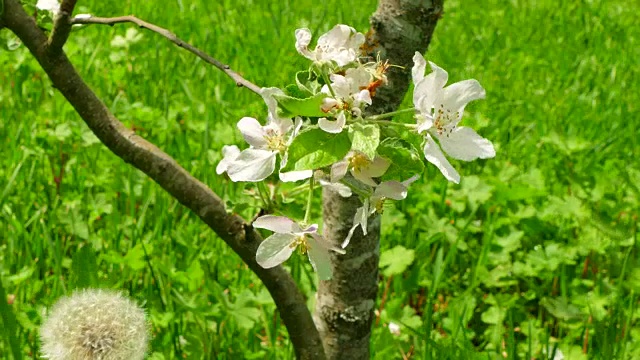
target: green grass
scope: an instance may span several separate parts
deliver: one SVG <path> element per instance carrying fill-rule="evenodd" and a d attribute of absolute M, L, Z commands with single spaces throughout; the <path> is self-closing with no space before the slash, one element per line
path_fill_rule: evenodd
<path fill-rule="evenodd" d="M 463 121 L 497 144 L 498 156 L 492 160 L 455 164 L 464 177 L 460 186 L 449 185 L 433 167 L 410 190 L 409 199 L 384 211 L 382 249 L 388 253 L 380 284 L 379 317 L 373 330 L 372 351 L 375 358 L 460 359 L 547 359 L 558 349 L 569 359 L 640 359 L 638 218 L 640 206 L 640 142 L 639 93 L 640 28 L 635 25 L 639 4 L 620 0 L 449 2 L 427 57 L 449 71 L 451 82 L 476 77 L 487 90 L 487 99 L 470 104 Z M 12 52 L 0 51 L 0 270 L 3 289 L 16 298 L 12 304 L 19 328 L 18 339 L 25 358 L 38 358 L 38 329 L 44 309 L 77 287 L 94 286 L 121 289 L 146 306 L 153 327 L 152 358 L 291 358 L 293 351 L 265 289 L 233 252 L 197 219 L 151 181 L 102 147 L 22 47 Z M 265 109 L 258 96 L 237 87 L 220 72 L 150 32 L 141 32 L 141 39 L 124 47 L 113 47 L 111 41 L 132 27 L 121 25 L 113 28 L 92 26 L 73 33 L 66 49 L 87 82 L 120 119 L 160 147 L 226 199 L 254 204 L 241 185 L 229 183 L 214 173 L 223 143 L 243 143 L 234 125 L 243 116 L 262 117 Z M 307 61 L 295 52 L 293 30 L 306 25 L 317 34 L 342 21 L 364 31 L 376 1 L 364 1 L 355 6 L 342 2 L 281 1 L 210 2 L 201 1 L 156 3 L 136 2 L 116 4 L 94 1 L 80 2 L 83 11 L 102 16 L 133 14 L 169 29 L 213 55 L 261 86 L 284 86 Z M 299 256 L 286 264 L 309 296 L 316 285 L 309 281 L 307 262 Z M 401 336 L 392 335 L 387 328 L 390 321 L 401 324 Z M 0 354 L 10 354 L 9 341 L 0 341 Z M 0 40 L 10 37 L 3 29 Z"/>

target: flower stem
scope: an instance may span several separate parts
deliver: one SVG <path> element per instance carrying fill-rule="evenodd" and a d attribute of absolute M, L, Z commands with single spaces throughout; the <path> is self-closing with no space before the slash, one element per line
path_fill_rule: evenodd
<path fill-rule="evenodd" d="M 321 69 L 322 76 L 331 94 L 334 99 L 338 99 L 337 98 L 331 84 L 330 80 L 326 73 Z"/>
<path fill-rule="evenodd" d="M 418 127 L 417 126 L 416 124 L 410 124 L 398 122 L 395 122 L 387 120 L 366 120 L 366 122 L 371 123 L 378 124 L 386 126 L 399 126 L 413 129 Z"/>
<path fill-rule="evenodd" d="M 264 209 L 266 210 L 270 210 L 272 206 L 270 197 L 269 192 L 264 183 L 265 182 L 258 182 L 257 185 L 258 193 L 263 203 Z"/>
<path fill-rule="evenodd" d="M 414 108 L 409 108 L 407 109 L 399 110 L 397 111 L 370 116 L 371 117 L 366 118 L 366 120 L 377 120 L 381 119 L 388 118 L 401 114 L 408 113 L 415 113 L 417 110 Z"/>
<path fill-rule="evenodd" d="M 303 222 L 304 222 L 305 226 L 309 225 L 309 221 L 311 213 L 312 202 L 313 198 L 313 193 L 315 182 L 315 180 L 313 176 L 310 178 L 309 185 L 309 190 L 307 202 L 307 205 Z"/>

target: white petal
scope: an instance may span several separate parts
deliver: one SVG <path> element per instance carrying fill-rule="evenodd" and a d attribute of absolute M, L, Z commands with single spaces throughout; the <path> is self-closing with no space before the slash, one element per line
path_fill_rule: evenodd
<path fill-rule="evenodd" d="M 351 173 L 354 178 L 360 182 L 371 187 L 374 187 L 378 185 L 372 178 L 372 177 L 364 175 L 360 172 L 353 170 L 352 169 Z"/>
<path fill-rule="evenodd" d="M 55 15 L 59 12 L 60 8 L 60 4 L 58 0 L 38 0 L 36 4 L 36 8 L 41 10 L 50 11 Z"/>
<path fill-rule="evenodd" d="M 346 248 L 350 242 L 351 239 L 357 227 L 361 225 L 359 224 L 354 224 L 349 231 L 346 238 L 345 239 L 341 245 L 342 248 Z"/>
<path fill-rule="evenodd" d="M 284 95 L 284 92 L 280 89 L 276 87 L 270 87 L 266 88 L 260 88 L 260 94 L 265 102 L 268 108 L 269 113 L 275 116 L 277 112 L 277 100 L 272 95 Z"/>
<path fill-rule="evenodd" d="M 333 183 L 323 179 L 319 179 L 318 182 L 319 180 L 320 185 L 338 193 L 340 196 L 344 197 L 348 197 L 352 196 L 352 189 L 347 186 L 341 183 Z"/>
<path fill-rule="evenodd" d="M 346 43 L 351 35 L 353 29 L 346 25 L 340 24 L 336 24 L 331 30 L 324 34 L 319 37 L 318 42 L 318 46 L 335 47 L 339 46 Z"/>
<path fill-rule="evenodd" d="M 323 99 L 323 101 L 321 105 L 321 111 L 327 113 L 337 106 L 338 106 L 339 102 L 332 98 L 328 97 Z M 323 86 L 322 91 L 323 91 L 323 93 L 326 88 L 327 92 L 329 91 L 327 85 Z"/>
<path fill-rule="evenodd" d="M 415 52 L 413 57 L 414 65 L 412 68 L 412 77 L 414 84 L 416 84 L 423 79 L 425 75 L 427 62 L 423 56 L 420 52 Z"/>
<path fill-rule="evenodd" d="M 352 85 L 352 89 L 355 91 L 359 90 L 362 87 L 367 87 L 372 80 L 372 75 L 366 68 L 362 67 L 352 68 L 346 70 L 345 76 L 349 81 Z"/>
<path fill-rule="evenodd" d="M 295 248 L 291 246 L 296 241 L 296 236 L 289 234 L 284 234 L 276 233 L 266 239 L 260 244 L 256 253 L 256 260 L 260 266 L 266 269 L 279 265 L 290 257 Z"/>
<path fill-rule="evenodd" d="M 283 172 L 279 173 L 279 177 L 281 181 L 286 182 L 294 182 L 307 179 L 313 176 L 313 171 L 311 170 L 300 170 L 302 171 L 297 171 Z"/>
<path fill-rule="evenodd" d="M 246 141 L 253 147 L 258 148 L 262 148 L 268 146 L 265 138 L 266 135 L 262 125 L 256 119 L 249 117 L 244 117 L 238 122 L 237 126 Z"/>
<path fill-rule="evenodd" d="M 227 171 L 229 165 L 239 156 L 240 152 L 239 148 L 235 145 L 226 145 L 222 147 L 223 158 L 218 164 L 216 168 L 216 173 L 219 175 Z"/>
<path fill-rule="evenodd" d="M 318 224 L 310 224 L 306 229 L 302 229 L 298 232 L 295 233 L 299 234 L 317 234 L 318 230 Z"/>
<path fill-rule="evenodd" d="M 277 152 L 265 150 L 249 148 L 242 151 L 238 157 L 227 167 L 227 173 L 233 182 L 244 181 L 255 182 L 263 180 L 273 173 L 275 169 L 276 157 Z"/>
<path fill-rule="evenodd" d="M 379 177 L 385 174 L 390 165 L 389 161 L 382 157 L 376 156 L 372 162 L 367 166 L 361 169 L 359 173 L 360 176 L 369 177 Z"/>
<path fill-rule="evenodd" d="M 294 221 L 284 216 L 265 215 L 256 219 L 252 224 L 253 227 L 258 228 L 266 229 L 278 233 L 289 233 L 289 234 L 301 232 L 302 230 L 298 224 Z"/>
<path fill-rule="evenodd" d="M 419 134 L 429 129 L 433 126 L 433 120 L 431 116 L 426 116 L 423 114 L 419 114 L 415 117 L 417 117 L 417 126 L 416 130 Z"/>
<path fill-rule="evenodd" d="M 346 118 L 344 112 L 340 112 L 337 117 L 335 121 L 331 121 L 326 118 L 319 118 L 318 123 L 319 127 L 324 131 L 330 133 L 340 133 L 343 129 L 346 123 Z"/>
<path fill-rule="evenodd" d="M 433 106 L 437 103 L 439 103 L 442 96 L 442 90 L 448 79 L 448 73 L 443 69 L 431 62 L 429 63 L 433 71 L 430 73 L 421 80 L 415 84 L 414 94 L 413 95 L 414 105 L 421 111 L 428 114 Z"/>
<path fill-rule="evenodd" d="M 331 166 L 331 175 L 330 173 L 331 181 L 332 183 L 336 183 L 340 181 L 346 174 L 349 166 L 349 162 L 346 160 L 344 160 L 339 162 L 335 163 Z"/>
<path fill-rule="evenodd" d="M 412 183 L 416 181 L 420 178 L 420 174 L 417 174 L 402 182 L 403 185 L 407 187 L 409 187 Z"/>
<path fill-rule="evenodd" d="M 83 20 L 85 20 L 90 18 L 94 15 L 90 14 L 78 14 L 74 16 L 74 19 Z"/>
<path fill-rule="evenodd" d="M 448 80 L 448 74 L 445 70 L 438 66 L 429 60 L 429 64 L 432 70 L 432 72 L 424 78 L 430 77 L 430 80 L 428 80 L 433 82 L 433 87 L 436 89 L 442 89 Z"/>
<path fill-rule="evenodd" d="M 311 41 L 312 36 L 310 30 L 305 28 L 295 30 L 296 43 L 295 47 L 298 52 L 302 55 L 311 60 L 315 60 L 314 54 L 310 51 L 309 51 L 308 47 Z"/>
<path fill-rule="evenodd" d="M 369 199 L 365 199 L 363 206 L 358 208 L 354 216 L 354 223 L 347 236 L 345 240 L 341 245 L 342 248 L 346 248 L 349 243 L 352 236 L 357 227 L 360 226 L 364 235 L 367 235 L 367 231 L 369 211 Z"/>
<path fill-rule="evenodd" d="M 374 195 L 380 196 L 388 198 L 395 200 L 402 200 L 406 198 L 407 194 L 407 187 L 402 183 L 398 181 L 386 181 L 378 185 L 375 190 Z"/>
<path fill-rule="evenodd" d="M 291 135 L 291 137 L 288 144 L 290 144 L 293 140 L 298 134 L 303 125 L 304 122 L 302 118 L 298 116 L 295 118 L 294 125 L 294 129 Z"/>
<path fill-rule="evenodd" d="M 445 157 L 437 143 L 433 139 L 431 135 L 427 134 L 424 149 L 425 158 L 431 163 L 435 165 L 448 180 L 459 184 L 460 179 L 460 175 L 458 173 L 451 165 Z"/>
<path fill-rule="evenodd" d="M 453 112 L 458 112 L 458 119 L 462 118 L 462 113 L 465 107 L 470 101 L 485 98 L 485 91 L 476 79 L 471 79 L 469 80 L 464 80 L 447 86 L 444 90 L 442 101 L 445 108 L 450 110 Z"/>
<path fill-rule="evenodd" d="M 455 159 L 466 161 L 471 161 L 479 158 L 483 159 L 495 157 L 496 153 L 492 143 L 479 135 L 472 129 L 467 127 L 457 127 L 452 132 L 438 136 L 439 141 L 443 151 Z"/>
<path fill-rule="evenodd" d="M 351 93 L 351 85 L 349 81 L 344 76 L 336 74 L 332 74 L 330 78 L 331 78 L 331 86 L 335 94 L 338 98 L 346 100 L 350 97 Z"/>
<path fill-rule="evenodd" d="M 320 239 L 316 239 L 317 236 L 307 238 L 309 246 L 308 251 L 308 256 L 311 263 L 315 271 L 317 272 L 319 280 L 328 280 L 332 278 L 332 274 L 331 259 L 329 254 L 329 250 L 320 243 Z"/>
<path fill-rule="evenodd" d="M 321 61 L 335 61 L 338 66 L 344 66 L 356 60 L 360 47 L 364 42 L 364 37 L 361 33 L 356 33 L 355 29 L 346 25 L 338 24 L 328 32 L 322 35 L 318 40 L 316 49 L 317 55 Z"/>
<path fill-rule="evenodd" d="M 356 105 L 358 107 L 361 103 L 365 103 L 371 106 L 372 102 L 371 96 L 369 90 L 363 89 L 354 95 L 354 101 Z"/>
<path fill-rule="evenodd" d="M 340 49 L 332 54 L 328 59 L 335 61 L 337 65 L 341 67 L 349 64 L 356 61 L 357 57 L 357 52 L 352 49 Z"/>

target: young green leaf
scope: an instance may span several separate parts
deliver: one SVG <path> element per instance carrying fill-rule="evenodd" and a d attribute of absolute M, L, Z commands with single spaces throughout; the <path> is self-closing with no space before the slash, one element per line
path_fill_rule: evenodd
<path fill-rule="evenodd" d="M 312 170 L 327 166 L 343 159 L 350 149 L 351 145 L 347 132 L 343 132 L 336 134 L 328 133 L 320 129 L 316 128 L 304 132 L 297 136 L 289 147 L 287 164 L 281 171 Z"/>
<path fill-rule="evenodd" d="M 313 95 L 312 93 L 305 88 L 299 87 L 298 85 L 294 84 L 290 84 L 285 87 L 284 91 L 286 95 L 296 98 L 301 99 L 307 98 Z"/>
<path fill-rule="evenodd" d="M 382 181 L 389 180 L 405 180 L 417 174 L 421 174 L 424 169 L 424 165 L 421 154 L 414 146 L 405 140 L 398 138 L 388 138 L 381 142 L 377 149 L 378 155 L 387 158 L 391 163 L 390 167 L 381 179 Z"/>
<path fill-rule="evenodd" d="M 304 71 L 299 71 L 295 77 L 296 81 L 296 85 L 302 90 L 311 94 L 312 95 L 319 92 L 320 88 L 321 87 L 316 78 L 316 75 L 308 70 Z"/>
<path fill-rule="evenodd" d="M 357 123 L 349 127 L 349 137 L 352 143 L 352 150 L 359 151 L 367 155 L 370 159 L 374 159 L 378 145 L 380 144 L 380 130 L 378 126 L 373 124 L 369 124 L 365 125 Z"/>
<path fill-rule="evenodd" d="M 322 102 L 328 95 L 321 93 L 319 93 L 314 96 L 302 99 L 284 95 L 272 95 L 277 100 L 280 110 L 282 111 L 281 116 L 286 117 L 302 116 L 311 117 L 321 117 L 327 115 L 321 109 Z"/>

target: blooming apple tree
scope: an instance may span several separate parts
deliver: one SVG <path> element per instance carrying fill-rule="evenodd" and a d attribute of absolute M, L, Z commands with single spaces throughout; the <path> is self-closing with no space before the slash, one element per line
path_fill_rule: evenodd
<path fill-rule="evenodd" d="M 424 170 L 424 160 L 437 167 L 447 180 L 458 183 L 461 177 L 446 158 L 445 153 L 454 159 L 469 161 L 494 157 L 496 153 L 491 142 L 477 134 L 473 129 L 459 125 L 465 107 L 470 101 L 485 98 L 485 91 L 477 80 L 465 80 L 446 86 L 448 73 L 432 62 L 428 63 L 430 71 L 427 75 L 427 61 L 419 52 L 415 53 L 411 72 L 414 85 L 413 108 L 384 114 L 368 116 L 366 109 L 376 95 L 376 90 L 387 84 L 386 72 L 393 65 L 385 61 L 369 61 L 361 49 L 366 37 L 347 25 L 340 24 L 318 38 L 316 46 L 311 49 L 312 35 L 308 29 L 295 30 L 296 51 L 311 61 L 308 68 L 295 74 L 295 83 L 283 88 L 262 88 L 260 92 L 268 108 L 263 125 L 258 119 L 243 117 L 236 126 L 250 146 L 242 151 L 234 145 L 223 146 L 223 159 L 216 169 L 218 174 L 227 173 L 232 181 L 258 182 L 268 180 L 277 172 L 280 182 L 305 182 L 309 193 L 304 219 L 291 219 L 285 214 L 261 216 L 254 221 L 253 226 L 275 232 L 259 245 L 256 261 L 265 268 L 277 266 L 289 258 L 295 248 L 307 254 L 320 279 L 327 280 L 332 277 L 329 252 L 344 253 L 355 230 L 360 227 L 366 235 L 368 218 L 373 214 L 382 212 L 386 201 L 405 199 L 410 184 L 421 176 Z M 351 229 L 339 248 L 330 246 L 320 233 L 318 225 L 309 223 L 312 216 L 312 193 L 317 184 L 337 191 L 343 197 L 358 196 L 363 204 L 356 212 Z M 390 122 L 393 116 L 404 112 L 414 114 L 415 123 Z"/>

